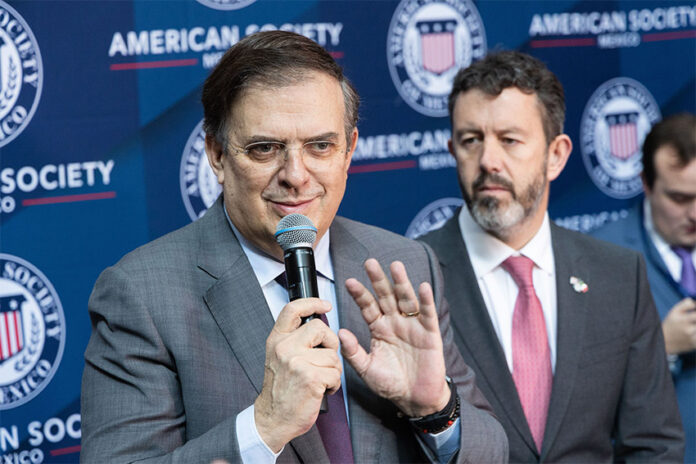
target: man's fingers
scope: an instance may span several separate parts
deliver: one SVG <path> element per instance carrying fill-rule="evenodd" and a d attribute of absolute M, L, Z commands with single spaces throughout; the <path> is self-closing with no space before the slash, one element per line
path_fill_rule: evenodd
<path fill-rule="evenodd" d="M 399 261 L 395 261 L 390 266 L 391 275 L 394 282 L 394 292 L 396 296 L 399 310 L 402 314 L 406 315 L 419 314 L 419 303 L 412 285 L 409 279 L 404 265 Z"/>
<path fill-rule="evenodd" d="M 345 284 L 346 288 L 354 300 L 361 310 L 364 319 L 368 325 L 371 324 L 383 314 L 377 302 L 372 294 L 355 278 L 351 278 L 346 280 Z"/>
<path fill-rule="evenodd" d="M 279 314 L 273 329 L 283 333 L 288 333 L 293 331 L 299 327 L 301 323 L 301 318 L 309 316 L 313 314 L 323 314 L 327 312 L 331 309 L 330 302 L 316 298 L 301 298 L 288 303 Z"/>
<path fill-rule="evenodd" d="M 340 329 L 338 334 L 341 344 L 341 350 L 344 360 L 348 362 L 356 371 L 361 378 L 366 371 L 369 361 L 368 355 L 360 345 L 354 334 L 346 329 Z"/>
<path fill-rule="evenodd" d="M 311 320 L 297 330 L 291 337 L 295 338 L 302 348 L 309 348 L 321 346 L 324 348 L 330 349 L 337 351 L 339 347 L 338 337 L 336 335 L 324 322 L 317 318 Z"/>
<path fill-rule="evenodd" d="M 378 261 L 375 258 L 371 258 L 366 261 L 364 267 L 369 277 L 381 310 L 385 314 L 390 314 L 397 311 L 396 299 L 392 283 L 386 275 Z"/>
<path fill-rule="evenodd" d="M 334 368 L 338 370 L 340 375 L 342 369 L 340 359 L 336 350 L 322 347 L 317 347 L 306 352 L 303 357 L 308 363 L 316 367 L 325 368 Z"/>
<path fill-rule="evenodd" d="M 685 313 L 691 311 L 696 311 L 696 300 L 689 298 L 685 298 L 680 301 L 673 307 L 673 311 L 681 313 Z"/>
<path fill-rule="evenodd" d="M 419 287 L 420 312 L 420 316 L 423 326 L 428 330 L 439 330 L 439 325 L 438 321 L 437 310 L 434 299 L 432 288 L 428 282 L 422 282 Z"/>

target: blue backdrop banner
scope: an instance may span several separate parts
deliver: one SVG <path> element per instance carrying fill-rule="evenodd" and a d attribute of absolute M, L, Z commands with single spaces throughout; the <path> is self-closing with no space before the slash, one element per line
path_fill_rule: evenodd
<path fill-rule="evenodd" d="M 0 456 L 7 463 L 78 462 L 80 446 L 80 387 L 84 351 L 91 331 L 86 304 L 98 273 L 132 249 L 192 221 L 205 212 L 220 192 L 205 158 L 200 93 L 203 80 L 227 48 L 255 31 L 282 29 L 303 34 L 325 47 L 341 64 L 361 95 L 360 136 L 340 214 L 414 237 L 443 223 L 462 202 L 453 161 L 446 148 L 450 133 L 446 101 L 455 72 L 493 50 L 516 48 L 543 60 L 565 85 L 568 109 L 565 128 L 575 146 L 566 170 L 552 185 L 550 216 L 565 227 L 586 231 L 622 216 L 640 194 L 641 144 L 650 127 L 667 114 L 696 110 L 696 4 L 685 1 L 577 1 L 369 0 L 337 1 L 207 0 L 146 1 L 0 0 Z"/>

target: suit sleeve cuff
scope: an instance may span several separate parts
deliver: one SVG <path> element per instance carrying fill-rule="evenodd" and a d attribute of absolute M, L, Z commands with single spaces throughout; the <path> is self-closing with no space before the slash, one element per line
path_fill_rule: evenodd
<path fill-rule="evenodd" d="M 254 413 L 254 406 L 253 404 L 238 414 L 236 418 L 236 433 L 241 457 L 244 464 L 253 464 L 257 463 L 264 464 L 274 464 L 277 458 L 282 452 L 284 448 L 275 454 L 265 443 L 259 434 L 255 424 Z"/>

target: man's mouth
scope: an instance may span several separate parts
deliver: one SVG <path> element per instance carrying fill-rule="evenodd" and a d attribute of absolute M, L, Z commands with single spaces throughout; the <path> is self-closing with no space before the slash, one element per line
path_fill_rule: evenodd
<path fill-rule="evenodd" d="M 283 215 L 295 213 L 303 214 L 303 213 L 313 202 L 314 198 L 309 199 L 297 200 L 272 200 L 270 201 L 273 205 L 275 209 Z"/>

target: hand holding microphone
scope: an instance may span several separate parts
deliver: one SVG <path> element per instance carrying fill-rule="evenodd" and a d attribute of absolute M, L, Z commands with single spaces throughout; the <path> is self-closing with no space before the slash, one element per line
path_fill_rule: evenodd
<path fill-rule="evenodd" d="M 254 404 L 254 416 L 258 432 L 263 441 L 276 453 L 292 439 L 307 432 L 316 421 L 327 391 L 334 392 L 340 388 L 342 367 L 338 355 L 338 338 L 325 323 L 312 320 L 331 310 L 329 302 L 317 299 L 318 293 L 312 246 L 316 238 L 316 230 L 309 219 L 300 215 L 291 215 L 303 218 L 301 223 L 280 222 L 278 230 L 288 229 L 276 235 L 285 252 L 286 274 L 290 302 L 281 311 L 266 342 L 266 357 L 264 365 L 264 378 L 262 390 Z"/>
<path fill-rule="evenodd" d="M 316 238 L 317 230 L 309 218 L 300 214 L 289 214 L 279 221 L 275 235 L 277 241 L 283 250 L 284 254 L 286 285 L 290 301 L 302 298 L 319 298 L 316 269 L 312 246 Z M 303 324 L 313 319 L 322 317 L 316 313 L 301 319 Z M 320 412 L 328 412 L 328 405 L 325 396 L 321 403 Z"/>

